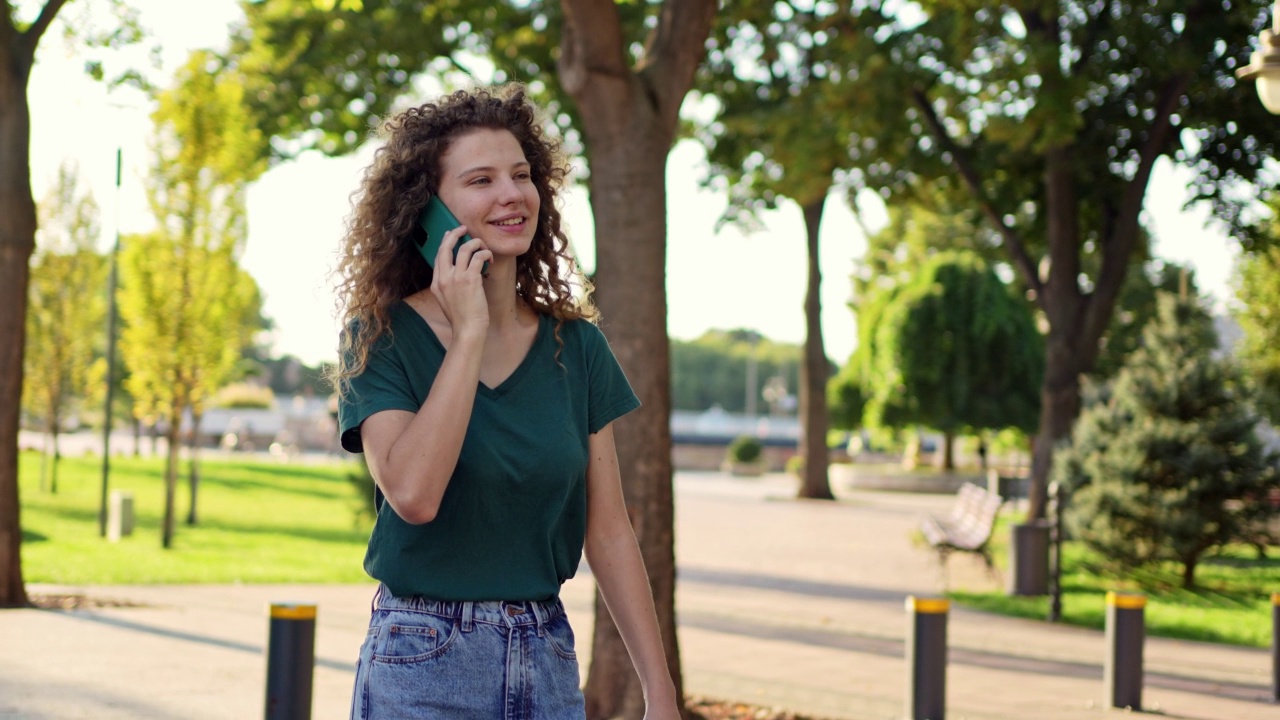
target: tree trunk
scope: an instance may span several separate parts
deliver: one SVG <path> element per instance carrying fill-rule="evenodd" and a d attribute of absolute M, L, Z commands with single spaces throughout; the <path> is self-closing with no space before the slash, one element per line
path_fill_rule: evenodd
<path fill-rule="evenodd" d="M 51 459 L 50 437 L 46 426 L 46 431 L 42 438 L 40 471 L 39 482 L 39 488 L 41 493 L 48 492 L 49 485 L 48 481 L 49 475 L 49 467 Z"/>
<path fill-rule="evenodd" d="M 181 412 L 175 412 L 172 418 L 166 435 L 167 443 L 167 458 L 165 470 L 165 496 L 162 526 L 162 548 L 171 549 L 175 523 L 175 507 L 176 485 L 180 459 L 180 451 L 181 443 L 180 436 Z"/>
<path fill-rule="evenodd" d="M 1195 571 L 1197 567 L 1199 554 L 1184 559 L 1183 564 L 1184 564 L 1182 582 L 1183 589 L 1188 590 L 1192 590 L 1196 589 Z"/>
<path fill-rule="evenodd" d="M 138 458 L 142 456 L 142 439 L 143 429 L 142 422 L 135 417 L 133 420 L 133 437 L 134 441 L 133 450 L 133 457 Z"/>
<path fill-rule="evenodd" d="M 199 479 L 198 453 L 199 445 L 198 440 L 202 414 L 193 414 L 192 432 L 189 444 L 189 477 L 190 501 L 189 510 L 186 521 L 189 526 L 194 526 L 198 523 L 197 506 Z"/>
<path fill-rule="evenodd" d="M 683 714 L 683 685 L 676 631 L 670 416 L 670 352 L 666 324 L 666 161 L 678 127 L 678 112 L 703 55 L 717 4 L 710 0 L 665 1 L 659 9 L 640 70 L 628 66 L 628 48 L 615 5 L 587 0 L 560 0 L 565 16 L 558 65 L 559 80 L 580 111 L 589 169 L 589 191 L 597 238 L 596 284 L 603 329 L 643 406 L 615 428 L 627 510 L 639 543 L 652 591 L 668 667 Z M 584 690 L 587 717 L 640 719 L 645 711 L 641 685 L 614 623 L 598 593 L 591 659 Z"/>
<path fill-rule="evenodd" d="M 52 454 L 52 458 L 50 472 L 50 494 L 56 494 L 58 487 L 58 468 L 60 461 L 59 435 L 57 425 L 55 422 L 54 428 L 51 434 Z"/>
<path fill-rule="evenodd" d="M 21 534 L 18 477 L 18 442 L 30 257 L 33 251 L 36 226 L 35 205 L 31 194 L 29 153 L 30 121 L 27 93 L 31 56 L 26 37 L 16 34 L 10 18 L 0 19 L 0 607 L 20 607 L 28 604 L 21 566 Z"/>
<path fill-rule="evenodd" d="M 949 472 L 955 470 L 954 457 L 954 449 L 955 435 L 954 431 L 945 431 L 943 435 L 943 446 L 939 450 L 939 454 L 937 460 L 938 467 L 944 471 Z"/>
<path fill-rule="evenodd" d="M 1035 440 L 1028 494 L 1027 521 L 1044 518 L 1047 501 L 1047 487 L 1054 449 L 1059 442 L 1068 437 L 1079 410 L 1079 375 L 1082 370 L 1082 358 L 1096 355 L 1099 335 L 1092 338 L 1082 337 L 1086 300 L 1079 285 L 1081 244 L 1079 218 L 1080 207 L 1075 188 L 1075 169 L 1072 148 L 1066 144 L 1046 151 L 1045 175 L 1049 272 L 1043 283 L 1044 297 L 1039 300 L 1050 326 L 1045 341 L 1045 373 L 1041 389 L 1041 416 Z"/>
<path fill-rule="evenodd" d="M 827 446 L 828 417 L 826 387 L 830 372 L 828 360 L 825 354 L 821 325 L 821 299 L 820 295 L 821 275 L 819 257 L 819 231 L 826 195 L 825 190 L 818 199 L 802 206 L 806 230 L 807 265 L 808 269 L 806 293 L 804 303 L 806 330 L 803 361 L 800 368 L 799 409 L 802 426 L 800 444 L 800 454 L 803 459 L 803 474 L 798 493 L 799 497 L 814 499 L 833 499 L 828 476 L 829 452 Z"/>
<path fill-rule="evenodd" d="M 602 313 L 603 328 L 643 407 L 617 425 L 616 436 L 629 515 L 637 535 L 653 592 L 671 672 L 680 691 L 679 652 L 675 633 L 672 477 L 670 426 L 670 350 L 666 328 L 665 265 L 665 169 L 670 140 L 637 118 L 637 129 L 624 131 L 627 142 L 592 141 L 590 195 L 596 226 L 608 240 L 597 243 L 596 297 Z M 595 630 L 586 687 L 587 718 L 642 717 L 644 708 L 639 679 L 604 603 L 597 593 Z"/>

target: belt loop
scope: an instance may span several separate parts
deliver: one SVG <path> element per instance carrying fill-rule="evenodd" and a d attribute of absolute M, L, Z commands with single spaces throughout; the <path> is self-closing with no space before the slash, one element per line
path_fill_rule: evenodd
<path fill-rule="evenodd" d="M 536 619 L 537 635 L 540 638 L 544 636 L 544 626 L 548 619 L 548 614 L 542 602 L 536 601 L 528 602 Z"/>
<path fill-rule="evenodd" d="M 462 603 L 461 616 L 461 630 L 464 632 L 471 632 L 473 628 L 474 603 L 470 601 L 466 601 Z"/>
<path fill-rule="evenodd" d="M 385 586 L 381 583 L 379 583 L 371 600 L 371 614 L 376 611 L 379 607 L 382 599 Z"/>

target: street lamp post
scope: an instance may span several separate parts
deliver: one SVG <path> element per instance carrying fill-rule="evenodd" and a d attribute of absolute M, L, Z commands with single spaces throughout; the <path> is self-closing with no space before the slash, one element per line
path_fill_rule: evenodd
<path fill-rule="evenodd" d="M 112 410 L 115 373 L 116 322 L 117 318 L 116 297 L 118 266 L 118 257 L 120 250 L 119 212 L 122 169 L 122 148 L 118 147 L 116 154 L 116 205 L 115 238 L 112 251 L 108 286 L 107 353 L 106 395 L 104 410 L 103 445 L 101 491 L 98 519 L 100 536 L 107 537 L 108 510 L 107 506 L 111 450 L 110 446 L 113 420 Z"/>
<path fill-rule="evenodd" d="M 1276 0 L 1272 14 L 1272 28 L 1261 32 L 1259 38 L 1259 50 L 1251 54 L 1251 62 L 1248 66 L 1238 69 L 1236 73 L 1237 77 L 1243 80 L 1255 80 L 1260 101 L 1271 114 L 1280 114 L 1280 0 Z"/>

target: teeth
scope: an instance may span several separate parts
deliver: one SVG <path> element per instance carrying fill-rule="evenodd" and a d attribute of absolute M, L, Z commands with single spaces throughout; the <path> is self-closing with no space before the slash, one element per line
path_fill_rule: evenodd
<path fill-rule="evenodd" d="M 508 226 L 522 223 L 524 218 L 514 218 L 511 219 L 494 223 L 494 224 L 502 226 Z"/>

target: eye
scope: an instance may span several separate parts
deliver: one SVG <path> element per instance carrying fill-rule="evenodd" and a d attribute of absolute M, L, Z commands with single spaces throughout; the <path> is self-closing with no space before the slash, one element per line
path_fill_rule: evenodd
<path fill-rule="evenodd" d="M 515 178 L 520 181 L 529 181 L 533 178 L 529 171 L 522 171 L 515 174 Z"/>
<path fill-rule="evenodd" d="M 472 185 L 484 185 L 489 184 L 490 180 L 487 176 L 479 176 L 473 179 L 467 184 Z"/>

